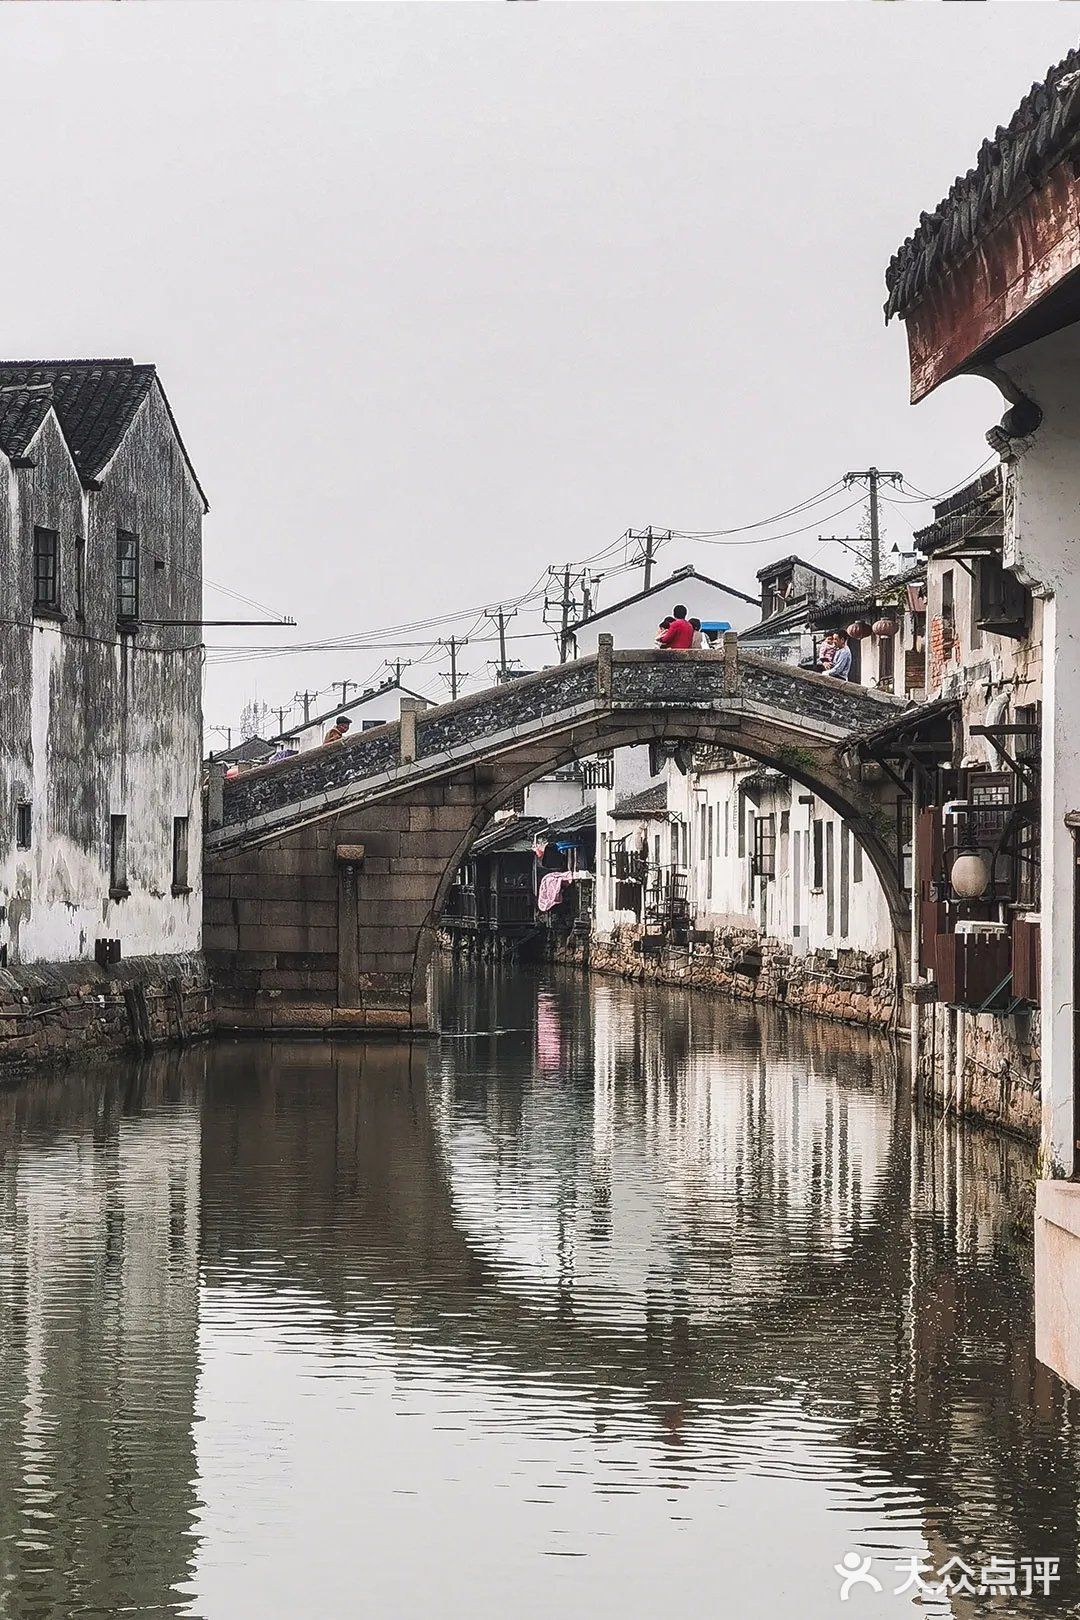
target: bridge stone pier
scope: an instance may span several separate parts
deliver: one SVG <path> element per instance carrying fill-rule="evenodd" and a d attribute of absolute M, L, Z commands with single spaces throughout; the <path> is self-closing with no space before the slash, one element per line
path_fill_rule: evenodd
<path fill-rule="evenodd" d="M 205 843 L 205 948 L 214 987 L 217 1026 L 224 1031 L 359 1032 L 419 1033 L 428 1029 L 427 972 L 442 906 L 458 865 L 495 812 L 509 804 L 524 786 L 574 758 L 655 739 L 725 745 L 786 773 L 845 815 L 881 880 L 896 926 L 901 971 L 906 970 L 907 911 L 897 876 L 895 786 L 857 763 L 852 739 L 889 721 L 906 705 L 898 699 L 744 654 L 730 635 L 722 652 L 615 651 L 603 637 L 597 654 L 420 713 L 403 703 L 400 721 L 229 781 L 211 776 Z"/>

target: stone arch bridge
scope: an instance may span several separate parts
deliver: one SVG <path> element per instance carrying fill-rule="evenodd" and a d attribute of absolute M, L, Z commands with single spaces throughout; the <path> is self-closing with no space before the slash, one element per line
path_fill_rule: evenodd
<path fill-rule="evenodd" d="M 895 783 L 858 763 L 851 739 L 894 718 L 903 701 L 746 654 L 729 635 L 721 652 L 616 651 L 604 636 L 597 653 L 423 712 L 404 700 L 400 721 L 226 782 L 212 772 L 204 844 L 205 948 L 215 989 L 218 1025 L 222 1030 L 422 1031 L 427 1028 L 427 972 L 443 903 L 459 864 L 492 816 L 531 782 L 573 759 L 658 739 L 724 745 L 789 775 L 846 817 L 882 883 L 895 923 L 901 972 L 908 919 L 897 871 Z"/>

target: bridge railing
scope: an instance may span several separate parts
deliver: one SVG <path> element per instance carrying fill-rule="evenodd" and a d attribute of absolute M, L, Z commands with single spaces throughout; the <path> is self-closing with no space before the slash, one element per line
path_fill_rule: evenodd
<path fill-rule="evenodd" d="M 210 781 L 209 827 L 239 826 L 295 804 L 314 802 L 358 782 L 389 782 L 398 771 L 474 757 L 485 742 L 568 723 L 600 709 L 654 710 L 658 709 L 715 710 L 757 706 L 803 718 L 808 729 L 836 737 L 880 721 L 903 703 L 846 683 L 743 654 L 734 635 L 728 635 L 720 651 L 671 652 L 653 649 L 614 650 L 609 637 L 602 637 L 598 654 L 565 663 L 424 711 L 406 714 L 407 728 L 397 721 L 341 742 L 312 749 L 289 760 L 256 769 L 224 785 Z"/>

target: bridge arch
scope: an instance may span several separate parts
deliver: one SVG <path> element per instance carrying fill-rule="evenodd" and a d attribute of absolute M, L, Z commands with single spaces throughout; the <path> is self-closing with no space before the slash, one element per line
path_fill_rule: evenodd
<path fill-rule="evenodd" d="M 869 780 L 853 758 L 852 735 L 890 720 L 902 702 L 744 654 L 730 641 L 723 655 L 614 652 L 609 642 L 595 655 L 419 715 L 404 709 L 400 722 L 249 775 L 212 798 L 206 841 L 206 942 L 220 1024 L 227 1029 L 426 1029 L 427 973 L 440 915 L 456 870 L 494 814 L 527 786 L 568 761 L 654 740 L 719 743 L 789 776 L 845 817 L 881 883 L 894 924 L 898 981 L 906 977 L 908 917 L 899 883 L 892 782 Z"/>
<path fill-rule="evenodd" d="M 438 925 L 457 872 L 475 843 L 499 810 L 514 802 L 524 790 L 553 771 L 593 754 L 665 740 L 710 745 L 725 743 L 766 768 L 778 771 L 820 798 L 843 818 L 876 874 L 888 906 L 893 932 L 897 984 L 906 981 L 910 947 L 910 909 L 900 882 L 897 844 L 883 831 L 882 805 L 862 788 L 853 772 L 849 782 L 842 770 L 833 768 L 834 750 L 813 752 L 805 747 L 796 752 L 782 744 L 777 746 L 744 734 L 735 746 L 730 725 L 705 718 L 672 732 L 670 720 L 648 713 L 632 717 L 620 716 L 606 729 L 602 726 L 588 739 L 555 751 L 547 763 L 534 764 L 491 789 L 489 796 L 478 803 L 476 816 L 449 857 L 434 896 L 429 924 L 419 942 L 414 974 L 418 980 L 427 973 L 436 942 Z"/>

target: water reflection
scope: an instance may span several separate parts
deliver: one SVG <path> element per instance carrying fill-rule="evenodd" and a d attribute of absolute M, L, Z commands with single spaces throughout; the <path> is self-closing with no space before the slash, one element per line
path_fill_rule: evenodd
<path fill-rule="evenodd" d="M 1058 1553 L 1070 1575 L 1052 1600 L 927 1599 L 917 1612 L 1072 1613 L 1079 1474 L 1072 1399 L 1032 1359 L 1028 1153 L 1002 1137 L 915 1120 L 893 1049 L 864 1035 L 666 989 L 448 969 L 441 987 L 444 1039 L 429 1048 L 233 1044 L 0 1095 L 0 1614 L 348 1615 L 545 1615 L 564 1603 L 582 1615 L 657 1616 L 703 1601 L 731 1614 L 903 1614 L 914 1595 L 893 1596 L 895 1560 Z M 850 1546 L 874 1557 L 885 1590 L 842 1606 L 833 1565 Z"/>

